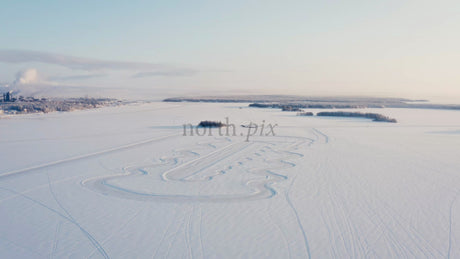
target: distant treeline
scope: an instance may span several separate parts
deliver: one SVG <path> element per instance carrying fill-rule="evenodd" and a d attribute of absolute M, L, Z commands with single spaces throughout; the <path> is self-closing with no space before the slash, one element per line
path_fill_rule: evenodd
<path fill-rule="evenodd" d="M 285 106 L 281 106 L 282 111 L 296 111 L 300 112 L 301 110 L 301 108 L 296 106 L 287 106 L 283 105 Z"/>
<path fill-rule="evenodd" d="M 321 112 L 317 113 L 317 116 L 324 116 L 345 117 L 359 117 L 372 119 L 374 121 L 389 122 L 396 123 L 397 121 L 396 119 L 385 116 L 380 114 L 375 113 L 371 113 L 351 112 L 338 111 L 334 112 Z"/>
<path fill-rule="evenodd" d="M 57 99 L 50 99 L 44 98 L 38 99 L 28 97 L 30 98 L 20 98 L 14 102 L 8 102 L 0 103 L 0 110 L 3 110 L 4 113 L 11 114 L 38 113 L 45 113 L 57 111 L 67 111 L 87 109 L 95 108 L 113 104 L 117 104 L 121 102 L 114 99 L 104 98 L 79 98 Z"/>
<path fill-rule="evenodd" d="M 268 103 L 253 103 L 248 105 L 250 106 L 248 107 L 265 108 L 279 108 L 283 110 L 284 111 L 300 111 L 300 109 L 348 109 L 367 108 L 368 106 L 359 105 L 351 104 L 329 104 L 325 103 L 323 104 L 319 103 L 315 104 L 290 104 Z M 384 107 L 380 105 L 378 106 L 373 105 L 372 109 L 373 108 L 382 108 Z"/>
<path fill-rule="evenodd" d="M 277 108 L 289 111 L 296 111 L 299 109 L 342 109 L 365 108 L 405 108 L 428 109 L 439 109 L 460 110 L 460 105 L 456 104 L 452 105 L 446 104 L 436 104 L 430 103 L 426 100 L 413 100 L 401 98 L 358 97 L 339 97 L 335 96 L 325 97 L 278 95 L 234 95 L 232 96 L 218 96 L 184 97 L 177 97 L 164 99 L 165 102 L 204 102 L 227 103 L 251 103 L 250 107 L 269 108 Z"/>
<path fill-rule="evenodd" d="M 374 104 L 378 105 L 393 104 L 399 104 L 409 102 L 413 101 L 412 100 L 400 98 L 390 98 L 368 97 L 352 97 L 338 96 L 320 97 L 308 96 L 286 95 L 228 95 L 226 96 L 206 96 L 184 97 L 176 97 L 164 99 L 165 102 L 223 102 L 246 103 L 279 103 L 283 104 L 306 103 L 314 104 L 317 103 L 326 103 L 330 104 L 332 103 L 355 104 L 359 105 Z M 420 102 L 424 100 L 416 100 Z"/>
<path fill-rule="evenodd" d="M 331 108 L 333 109 L 338 108 L 364 108 L 366 107 L 351 105 L 336 105 L 324 104 L 306 105 L 304 104 L 286 105 L 270 103 L 253 103 L 249 105 L 250 107 L 267 108 L 280 108 L 284 111 L 298 111 L 297 116 L 314 116 L 314 113 L 310 112 L 306 112 L 301 109 L 304 108 L 318 108 L 322 109 Z M 335 111 L 333 112 L 321 112 L 317 113 L 317 116 L 325 116 L 348 117 L 359 117 L 372 119 L 374 121 L 391 122 L 396 124 L 397 120 L 380 114 L 374 113 L 349 112 L 339 111 Z"/>
<path fill-rule="evenodd" d="M 404 108 L 427 109 L 441 109 L 456 110 L 460 110 L 460 105 L 438 104 L 429 104 L 395 103 L 388 103 L 384 104 L 378 103 L 362 103 L 358 104 L 348 103 L 328 103 L 289 103 L 285 104 L 281 103 L 253 103 L 249 104 L 249 107 L 262 108 L 276 108 L 281 109 L 284 111 L 297 111 L 300 109 L 351 109 L 374 108 Z"/>

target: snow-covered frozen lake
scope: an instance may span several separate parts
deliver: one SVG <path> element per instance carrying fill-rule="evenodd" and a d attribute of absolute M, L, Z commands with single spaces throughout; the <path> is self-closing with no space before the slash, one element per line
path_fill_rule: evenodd
<path fill-rule="evenodd" d="M 165 103 L 158 102 L 73 112 L 18 116 L 0 119 L 0 258 L 309 258 L 460 258 L 460 111 L 403 109 L 365 109 L 399 119 L 397 124 L 373 122 L 366 119 L 352 118 L 299 117 L 294 113 L 270 109 L 247 108 L 247 104 Z M 226 120 L 235 125 L 236 136 L 220 136 L 215 128 L 212 136 L 184 135 L 182 124 L 196 124 L 203 120 Z M 242 128 L 249 122 L 257 123 L 260 130 L 246 141 L 247 132 L 255 128 Z M 265 125 L 261 136 L 261 124 Z"/>

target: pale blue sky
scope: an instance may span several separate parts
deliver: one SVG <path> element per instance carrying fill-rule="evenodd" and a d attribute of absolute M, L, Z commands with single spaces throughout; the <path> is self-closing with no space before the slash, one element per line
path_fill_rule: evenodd
<path fill-rule="evenodd" d="M 39 75 L 36 84 L 64 87 L 124 87 L 137 91 L 176 95 L 180 94 L 233 93 L 243 92 L 265 93 L 366 95 L 409 96 L 460 95 L 460 16 L 460 3 L 456 1 L 200 1 L 8 1 L 2 0 L 0 8 L 0 83 L 10 83 L 15 80 L 17 72 L 35 68 Z"/>

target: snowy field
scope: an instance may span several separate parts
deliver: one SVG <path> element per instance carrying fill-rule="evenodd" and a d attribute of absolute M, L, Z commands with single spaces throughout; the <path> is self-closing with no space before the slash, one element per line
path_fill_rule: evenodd
<path fill-rule="evenodd" d="M 179 103 L 151 103 L 73 112 L 41 115 L 24 115 L 0 119 L 0 258 L 283 258 L 460 258 L 460 111 L 401 109 L 364 109 L 398 119 L 399 123 L 380 123 L 358 118 L 298 117 L 293 113 L 270 109 L 248 108 L 246 104 Z M 183 136 L 183 123 L 197 124 L 202 120 L 225 120 L 226 116 L 234 124 L 237 136 L 220 136 L 215 128 L 212 136 Z M 266 125 L 262 136 L 258 132 L 247 141 L 247 132 L 254 129 L 239 126 L 249 122 Z M 268 124 L 277 125 L 271 134 Z"/>

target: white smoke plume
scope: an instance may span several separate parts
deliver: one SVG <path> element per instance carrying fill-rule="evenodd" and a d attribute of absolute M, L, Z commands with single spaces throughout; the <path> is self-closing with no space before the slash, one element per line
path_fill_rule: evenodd
<path fill-rule="evenodd" d="M 21 71 L 17 73 L 15 81 L 14 80 L 13 85 L 22 85 L 39 83 L 40 81 L 39 75 L 37 70 L 35 68 L 32 68 Z"/>
<path fill-rule="evenodd" d="M 14 94 L 18 95 L 31 96 L 41 92 L 44 87 L 48 87 L 51 83 L 41 77 L 37 69 L 33 68 L 29 68 L 22 71 L 17 72 L 15 80 L 10 84 L 7 90 L 11 90 Z"/>
<path fill-rule="evenodd" d="M 24 88 L 29 88 L 34 86 L 31 86 L 41 82 L 37 69 L 33 68 L 30 68 L 25 70 L 17 72 L 16 77 L 14 81 L 10 83 L 5 83 L 0 85 L 0 93 L 9 91 L 13 91 L 16 95 L 24 90 Z"/>
<path fill-rule="evenodd" d="M 30 97 L 30 96 L 37 97 L 78 97 L 86 95 L 89 93 L 90 89 L 86 87 L 81 87 L 78 85 L 73 85 L 71 84 L 58 82 L 51 80 L 45 76 L 43 76 L 39 73 L 37 69 L 33 68 L 30 68 L 17 72 L 16 77 L 14 81 L 8 85 L 0 86 L 0 93 L 8 91 L 13 91 L 13 94 L 16 95 Z"/>

